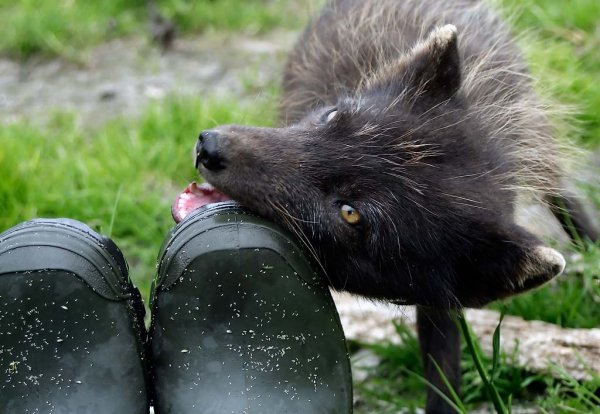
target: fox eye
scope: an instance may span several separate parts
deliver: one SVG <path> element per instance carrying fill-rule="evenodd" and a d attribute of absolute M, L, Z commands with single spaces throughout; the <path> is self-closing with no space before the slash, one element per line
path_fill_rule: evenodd
<path fill-rule="evenodd" d="M 323 118 L 323 122 L 328 123 L 334 119 L 338 112 L 338 110 L 337 109 L 333 109 L 324 114 Z"/>
<path fill-rule="evenodd" d="M 355 225 L 359 223 L 361 219 L 360 213 L 353 207 L 349 205 L 345 204 L 341 206 L 340 212 L 342 217 L 348 224 Z"/>

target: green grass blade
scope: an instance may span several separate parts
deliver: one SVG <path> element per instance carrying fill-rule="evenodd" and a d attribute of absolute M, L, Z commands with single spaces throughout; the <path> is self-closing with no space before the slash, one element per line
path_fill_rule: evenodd
<path fill-rule="evenodd" d="M 586 387 L 579 383 L 579 381 L 569 374 L 561 367 L 555 364 L 551 363 L 550 365 L 553 370 L 559 374 L 560 378 L 568 384 L 570 388 L 574 391 L 577 396 L 577 399 L 583 404 L 589 407 L 591 411 L 598 410 L 595 412 L 600 412 L 600 397 Z"/>
<path fill-rule="evenodd" d="M 504 311 L 501 311 L 500 318 L 497 326 L 495 329 L 493 336 L 493 353 L 492 364 L 491 381 L 493 382 L 496 377 L 498 370 L 497 370 L 500 358 L 500 338 L 501 324 L 504 317 Z"/>
<path fill-rule="evenodd" d="M 123 188 L 123 184 L 121 184 L 118 189 L 117 192 L 111 215 L 109 226 L 107 232 L 107 236 L 110 238 L 112 235 L 113 228 L 118 207 L 121 195 Z"/>
<path fill-rule="evenodd" d="M 466 413 L 467 411 L 460 398 L 450 383 L 447 377 L 444 373 L 441 368 L 435 360 L 430 354 L 429 358 L 434 365 L 443 382 L 457 407 L 461 410 L 460 412 Z M 438 393 L 439 389 L 435 392 Z"/>
<path fill-rule="evenodd" d="M 481 359 L 480 352 L 475 345 L 474 336 L 464 315 L 458 317 L 459 323 L 468 349 L 478 372 L 492 400 L 492 402 L 498 414 L 507 414 L 508 412 L 496 388 L 490 379 L 484 367 Z"/>
<path fill-rule="evenodd" d="M 408 370 L 404 370 L 407 374 L 412 376 L 416 378 L 423 383 L 430 389 L 436 393 L 439 396 L 459 414 L 466 414 L 467 412 L 463 407 L 458 405 L 451 399 L 441 390 L 432 383 L 422 376 L 412 371 Z"/>

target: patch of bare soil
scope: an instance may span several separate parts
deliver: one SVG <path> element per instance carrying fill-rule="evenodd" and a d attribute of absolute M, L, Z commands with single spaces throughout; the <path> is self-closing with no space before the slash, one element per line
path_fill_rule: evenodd
<path fill-rule="evenodd" d="M 60 59 L 19 62 L 0 58 L 0 123 L 24 119 L 41 122 L 52 113 L 63 110 L 74 112 L 85 125 L 96 126 L 116 116 L 133 117 L 150 101 L 161 99 L 171 94 L 196 96 L 215 95 L 239 96 L 251 99 L 272 82 L 278 82 L 284 57 L 295 37 L 295 33 L 277 32 L 266 37 L 256 38 L 211 35 L 177 40 L 170 50 L 162 51 L 140 38 L 118 40 L 99 46 L 88 54 L 82 65 Z"/>

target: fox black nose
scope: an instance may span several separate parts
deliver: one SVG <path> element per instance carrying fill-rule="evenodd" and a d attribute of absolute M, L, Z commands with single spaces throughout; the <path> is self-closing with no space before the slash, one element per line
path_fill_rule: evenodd
<path fill-rule="evenodd" d="M 222 152 L 219 147 L 219 133 L 213 130 L 202 131 L 199 137 L 196 147 L 196 155 L 195 164 L 196 170 L 201 163 L 206 169 L 213 171 L 218 171 L 225 168 L 225 161 L 222 155 Z"/>

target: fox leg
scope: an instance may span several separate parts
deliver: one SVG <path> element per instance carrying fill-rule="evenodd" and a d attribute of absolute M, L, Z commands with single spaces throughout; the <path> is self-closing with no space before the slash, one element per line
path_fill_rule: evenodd
<path fill-rule="evenodd" d="M 438 364 L 451 387 L 458 393 L 460 385 L 461 374 L 460 367 L 460 331 L 455 322 L 456 311 L 441 310 L 417 306 L 417 321 L 418 335 L 423 363 L 425 379 L 451 399 L 449 392 L 432 359 Z M 437 393 L 431 388 L 427 389 L 426 414 L 438 414 L 455 413 L 454 409 Z"/>

